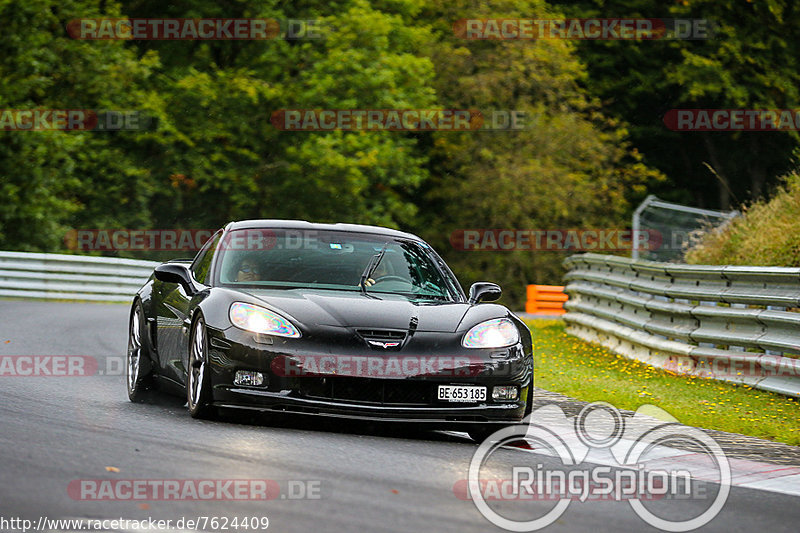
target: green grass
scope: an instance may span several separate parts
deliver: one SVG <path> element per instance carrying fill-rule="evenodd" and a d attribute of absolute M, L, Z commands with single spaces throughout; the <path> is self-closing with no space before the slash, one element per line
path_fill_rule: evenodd
<path fill-rule="evenodd" d="M 634 410 L 644 404 L 652 404 L 665 410 L 682 423 L 693 426 L 749 435 L 793 445 L 800 445 L 800 402 L 793 398 L 714 380 L 683 376 L 655 368 L 614 353 L 600 345 L 587 343 L 566 333 L 561 320 L 534 320 L 527 322 L 533 335 L 536 386 L 547 390 L 564 394 L 583 401 L 605 401 L 621 409 Z"/>

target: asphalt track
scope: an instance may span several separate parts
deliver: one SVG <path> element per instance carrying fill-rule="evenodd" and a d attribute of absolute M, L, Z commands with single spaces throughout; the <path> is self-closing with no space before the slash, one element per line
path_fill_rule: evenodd
<path fill-rule="evenodd" d="M 380 426 L 288 417 L 269 419 L 238 415 L 222 421 L 197 421 L 190 418 L 182 400 L 157 394 L 146 404 L 132 404 L 127 400 L 123 376 L 114 371 L 125 352 L 128 309 L 126 305 L 41 302 L 0 300 L 0 355 L 82 355 L 95 357 L 103 374 L 80 377 L 0 376 L 0 519 L 25 518 L 38 524 L 39 518 L 172 519 L 207 517 L 269 517 L 269 531 L 416 532 L 468 532 L 501 531 L 480 514 L 471 500 L 457 497 L 454 487 L 465 478 L 476 444 L 453 433 L 415 431 L 413 427 Z M 71 481 L 84 480 L 154 480 L 262 479 L 275 481 L 282 492 L 269 501 L 84 501 L 67 491 Z M 797 532 L 800 521 L 800 499 L 794 496 L 732 486 L 726 505 L 714 520 L 702 528 L 707 531 L 742 531 Z M 544 531 L 582 532 L 658 531 L 637 516 L 626 501 L 572 502 L 564 514 Z M 490 468 L 509 472 L 512 465 L 537 463 L 556 466 L 553 457 L 504 448 L 491 456 Z M 702 511 L 703 501 L 673 499 L 650 502 L 650 510 L 675 521 Z M 533 519 L 553 507 L 553 501 L 499 502 L 492 506 L 511 517 Z M 293 499 L 288 489 L 302 484 L 318 491 L 318 498 Z M 1 531 L 22 531 L 7 524 Z"/>

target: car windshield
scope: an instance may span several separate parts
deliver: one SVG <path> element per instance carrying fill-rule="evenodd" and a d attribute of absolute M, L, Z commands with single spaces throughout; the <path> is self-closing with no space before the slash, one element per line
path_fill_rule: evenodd
<path fill-rule="evenodd" d="M 453 301 L 459 299 L 453 280 L 446 279 L 447 274 L 438 268 L 434 258 L 422 243 L 380 235 L 339 231 L 317 231 L 282 229 L 243 229 L 230 232 L 219 244 L 218 265 L 215 278 L 220 286 L 262 288 L 305 288 L 358 291 L 378 297 L 382 294 L 398 294 L 414 300 Z"/>

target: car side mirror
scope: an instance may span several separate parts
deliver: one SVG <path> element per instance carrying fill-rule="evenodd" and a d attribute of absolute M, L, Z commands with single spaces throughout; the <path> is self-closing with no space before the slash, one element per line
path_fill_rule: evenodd
<path fill-rule="evenodd" d="M 193 279 L 189 268 L 186 264 L 174 263 L 166 263 L 158 266 L 154 269 L 154 275 L 156 279 L 163 282 L 180 284 L 184 289 L 187 295 L 191 296 L 198 292 L 197 287 Z"/>
<path fill-rule="evenodd" d="M 475 304 L 485 302 L 495 301 L 501 297 L 502 291 L 500 287 L 496 284 L 488 282 L 476 282 L 470 287 L 469 294 L 469 304 Z"/>

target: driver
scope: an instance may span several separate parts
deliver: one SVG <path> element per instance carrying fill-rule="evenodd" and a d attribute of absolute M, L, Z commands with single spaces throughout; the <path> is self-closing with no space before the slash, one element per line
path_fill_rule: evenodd
<path fill-rule="evenodd" d="M 257 263 L 251 258 L 246 257 L 241 260 L 235 279 L 236 282 L 246 282 L 261 281 L 261 269 Z"/>
<path fill-rule="evenodd" d="M 364 283 L 367 286 L 371 286 L 375 284 L 381 278 L 390 274 L 387 267 L 387 263 L 381 261 L 377 267 L 372 274 L 373 277 L 368 278 Z"/>

